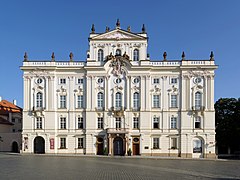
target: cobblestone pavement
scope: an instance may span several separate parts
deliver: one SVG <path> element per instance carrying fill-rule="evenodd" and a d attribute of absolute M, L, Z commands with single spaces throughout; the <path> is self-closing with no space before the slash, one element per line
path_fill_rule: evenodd
<path fill-rule="evenodd" d="M 240 179 L 240 161 L 226 160 L 203 160 L 181 159 L 144 158 L 111 157 L 103 157 L 65 156 L 34 155 L 33 155 L 0 154 L 0 180 L 12 180 L 16 179 L 19 180 L 23 179 L 26 180 L 30 179 L 36 180 L 40 179 L 49 180 L 53 179 L 56 180 L 60 179 L 69 180 L 76 179 L 85 180 L 106 180 L 110 179 L 119 180 L 123 179 L 126 180 L 142 180 L 165 179 L 175 180 L 180 179 L 198 179 Z"/>

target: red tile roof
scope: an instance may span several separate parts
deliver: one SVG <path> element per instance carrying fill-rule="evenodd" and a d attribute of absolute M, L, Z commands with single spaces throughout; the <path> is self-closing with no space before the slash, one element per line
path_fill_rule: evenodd
<path fill-rule="evenodd" d="M 6 100 L 2 100 L 1 102 L 0 100 L 0 112 L 4 111 L 11 112 L 20 112 L 23 110 L 21 108 Z"/>

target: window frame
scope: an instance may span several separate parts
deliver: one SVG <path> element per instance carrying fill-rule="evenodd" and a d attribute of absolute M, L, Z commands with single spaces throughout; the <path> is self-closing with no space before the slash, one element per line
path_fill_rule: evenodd
<path fill-rule="evenodd" d="M 103 117 L 98 117 L 97 120 L 97 128 L 100 129 L 104 129 L 104 121 Z"/>
<path fill-rule="evenodd" d="M 77 141 L 78 145 L 77 148 L 79 149 L 83 149 L 84 147 L 84 138 L 83 137 L 79 137 Z"/>
<path fill-rule="evenodd" d="M 36 129 L 43 129 L 43 122 L 42 117 L 36 117 Z"/>
<path fill-rule="evenodd" d="M 139 129 L 139 117 L 133 117 L 133 129 Z"/>
<path fill-rule="evenodd" d="M 103 109 L 104 107 L 104 93 L 102 92 L 98 92 L 97 95 L 97 108 L 99 108 Z"/>
<path fill-rule="evenodd" d="M 133 95 L 133 109 L 139 109 L 140 105 L 140 100 L 139 96 L 140 98 L 139 92 L 134 92 Z"/>
<path fill-rule="evenodd" d="M 198 91 L 195 93 L 195 109 L 198 109 L 196 110 L 201 109 L 203 101 L 202 103 L 202 93 Z"/>
<path fill-rule="evenodd" d="M 170 104 L 171 106 L 169 107 L 174 108 L 178 108 L 178 95 L 176 94 L 171 94 L 171 100 L 170 98 L 171 103 Z M 174 97 L 174 98 L 173 99 L 173 97 Z"/>
<path fill-rule="evenodd" d="M 84 129 L 84 118 L 82 117 L 78 117 L 77 120 L 77 126 L 78 128 L 76 129 Z"/>
<path fill-rule="evenodd" d="M 160 149 L 160 138 L 158 137 L 154 137 L 153 140 L 153 145 L 152 149 Z"/>
<path fill-rule="evenodd" d="M 103 49 L 99 49 L 98 52 L 98 60 L 99 62 L 103 62 L 104 60 L 104 53 Z"/>
<path fill-rule="evenodd" d="M 121 126 L 122 123 L 122 121 L 121 117 L 115 117 L 115 121 L 116 129 L 121 129 L 122 128 L 122 124 Z"/>
<path fill-rule="evenodd" d="M 68 108 L 66 107 L 67 103 L 67 101 L 66 103 L 67 99 L 66 95 L 60 95 L 59 98 L 59 107 L 60 109 L 64 109 Z"/>
<path fill-rule="evenodd" d="M 37 92 L 36 97 L 36 108 L 43 108 L 43 93 L 41 92 Z"/>
<path fill-rule="evenodd" d="M 60 117 L 60 129 L 62 130 L 66 130 L 67 128 L 67 122 L 66 117 Z"/>
<path fill-rule="evenodd" d="M 84 108 L 84 99 L 83 95 L 77 95 L 77 108 L 82 109 Z"/>
<path fill-rule="evenodd" d="M 170 129 L 177 129 L 177 117 L 174 117 L 174 116 L 170 118 Z"/>
<path fill-rule="evenodd" d="M 134 49 L 133 54 L 133 61 L 139 61 L 139 50 L 138 49 Z"/>
<path fill-rule="evenodd" d="M 60 149 L 66 149 L 66 143 L 67 145 L 66 141 L 66 137 L 60 137 Z"/>
<path fill-rule="evenodd" d="M 196 116 L 194 119 L 194 129 L 201 129 L 202 128 L 201 126 L 202 122 L 201 124 L 202 121 L 202 118 L 200 116 Z"/>
<path fill-rule="evenodd" d="M 153 102 L 152 107 L 155 108 L 160 108 L 160 94 L 153 94 Z"/>
<path fill-rule="evenodd" d="M 115 108 L 122 108 L 122 93 L 120 92 L 116 92 L 115 95 Z"/>
<path fill-rule="evenodd" d="M 160 129 L 160 118 L 158 117 L 153 117 L 153 129 Z"/>

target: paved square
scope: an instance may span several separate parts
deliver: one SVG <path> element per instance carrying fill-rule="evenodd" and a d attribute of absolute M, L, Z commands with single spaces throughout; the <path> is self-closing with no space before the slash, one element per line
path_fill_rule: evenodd
<path fill-rule="evenodd" d="M 110 179 L 139 180 L 168 179 L 240 179 L 240 161 L 199 160 L 169 159 L 139 158 L 117 157 L 99 157 L 69 156 L 58 156 L 36 155 L 14 155 L 0 154 L 0 179 L 6 180 L 11 179 L 22 179 L 26 180 L 31 179 L 82 179 L 99 180 L 103 179 L 105 180 Z"/>

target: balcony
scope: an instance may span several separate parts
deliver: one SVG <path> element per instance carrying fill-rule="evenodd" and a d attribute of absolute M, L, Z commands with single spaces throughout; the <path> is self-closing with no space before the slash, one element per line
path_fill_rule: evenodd
<path fill-rule="evenodd" d="M 125 134 L 129 132 L 129 129 L 127 128 L 108 128 L 106 129 L 108 134 Z"/>
<path fill-rule="evenodd" d="M 134 111 L 140 111 L 140 107 L 132 107 L 131 110 Z"/>
<path fill-rule="evenodd" d="M 44 108 L 42 107 L 35 107 L 33 106 L 32 110 L 32 114 L 35 116 L 39 116 L 43 115 L 44 111 Z"/>
<path fill-rule="evenodd" d="M 201 112 L 205 110 L 205 106 L 192 106 L 192 110 L 198 112 L 196 111 L 201 111 Z"/>
<path fill-rule="evenodd" d="M 104 111 L 104 107 L 96 107 L 95 110 L 98 111 Z"/>
<path fill-rule="evenodd" d="M 124 115 L 124 107 L 112 107 L 111 110 L 113 112 L 114 116 L 120 117 Z"/>

